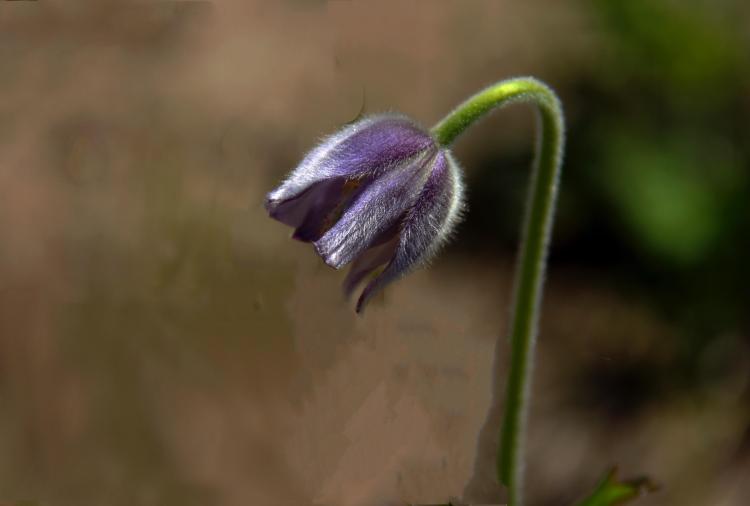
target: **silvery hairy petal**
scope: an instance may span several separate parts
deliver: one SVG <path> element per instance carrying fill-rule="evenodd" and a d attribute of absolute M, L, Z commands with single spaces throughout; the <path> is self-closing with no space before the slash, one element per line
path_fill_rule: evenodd
<path fill-rule="evenodd" d="M 361 312 L 372 296 L 388 284 L 428 261 L 446 241 L 463 211 L 462 195 L 463 189 L 460 170 L 449 152 L 441 151 L 434 161 L 428 178 L 417 199 L 402 220 L 395 249 L 384 270 L 367 284 L 357 303 L 357 312 Z"/>

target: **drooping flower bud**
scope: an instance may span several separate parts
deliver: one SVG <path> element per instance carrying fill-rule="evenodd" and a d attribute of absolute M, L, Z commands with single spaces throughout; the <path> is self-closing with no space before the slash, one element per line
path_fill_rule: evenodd
<path fill-rule="evenodd" d="M 369 276 L 373 276 L 358 299 L 356 312 L 361 312 L 368 300 L 387 284 L 428 261 L 445 241 L 461 214 L 463 189 L 460 170 L 448 150 L 438 145 L 429 133 L 404 116 L 388 114 L 370 117 L 357 121 L 326 139 L 308 154 L 279 187 L 268 194 L 265 204 L 270 216 L 294 228 L 293 238 L 312 243 L 326 264 L 337 269 L 352 263 L 344 284 L 347 296 Z"/>

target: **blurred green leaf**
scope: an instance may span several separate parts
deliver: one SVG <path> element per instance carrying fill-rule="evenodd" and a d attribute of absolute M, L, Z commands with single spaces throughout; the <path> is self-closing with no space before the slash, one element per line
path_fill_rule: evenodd
<path fill-rule="evenodd" d="M 680 89 L 681 93 L 666 97 L 695 106 L 694 97 L 700 96 L 703 102 L 714 103 L 731 93 L 737 76 L 745 72 L 741 26 L 735 24 L 742 16 L 733 16 L 729 5 L 718 8 L 712 3 L 689 0 L 681 2 L 654 2 L 650 0 L 598 0 L 595 5 L 604 18 L 609 29 L 611 57 L 620 63 L 612 68 L 612 82 L 625 87 L 633 86 L 632 78 L 662 88 Z"/>
<path fill-rule="evenodd" d="M 655 491 L 657 487 L 647 478 L 638 478 L 622 482 L 617 479 L 616 473 L 616 469 L 611 469 L 599 483 L 593 493 L 582 501 L 576 504 L 576 506 L 611 506 L 624 504 L 647 493 Z"/>
<path fill-rule="evenodd" d="M 607 133 L 599 141 L 603 154 L 604 168 L 598 172 L 601 183 L 623 225 L 647 252 L 677 265 L 688 266 L 700 262 L 716 244 L 728 223 L 729 209 L 735 188 L 741 187 L 741 172 L 734 159 L 714 144 L 709 136 L 693 135 L 682 132 L 661 133 L 638 130 L 634 125 L 608 126 L 601 130 Z"/>

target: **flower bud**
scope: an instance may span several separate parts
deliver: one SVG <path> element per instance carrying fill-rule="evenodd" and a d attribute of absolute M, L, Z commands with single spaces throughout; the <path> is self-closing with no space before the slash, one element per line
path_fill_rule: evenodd
<path fill-rule="evenodd" d="M 429 133 L 404 116 L 389 114 L 365 118 L 347 126 L 327 139 L 309 153 L 278 188 L 268 194 L 265 205 L 271 217 L 294 228 L 293 238 L 312 243 L 326 264 L 337 269 L 352 264 L 343 286 L 347 296 L 366 278 L 371 277 L 357 301 L 357 312 L 361 312 L 370 298 L 387 284 L 429 260 L 446 240 L 461 214 L 463 187 L 459 168 L 448 150 L 438 145 Z"/>

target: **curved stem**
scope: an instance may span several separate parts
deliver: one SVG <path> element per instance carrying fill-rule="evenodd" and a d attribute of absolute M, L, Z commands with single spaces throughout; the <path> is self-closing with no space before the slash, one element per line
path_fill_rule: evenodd
<path fill-rule="evenodd" d="M 562 109 L 556 94 L 545 84 L 533 78 L 515 78 L 499 82 L 479 92 L 459 106 L 436 125 L 430 132 L 442 146 L 447 146 L 470 125 L 491 110 L 516 102 L 530 102 L 536 105 L 539 113 L 539 124 L 533 169 L 525 213 L 521 244 L 515 280 L 514 301 L 510 331 L 511 349 L 510 371 L 506 387 L 505 409 L 498 453 L 498 477 L 509 489 L 509 506 L 521 506 L 523 501 L 523 457 L 526 420 L 530 399 L 530 388 L 533 359 L 541 302 L 546 259 L 553 219 L 564 143 L 564 125 Z"/>

